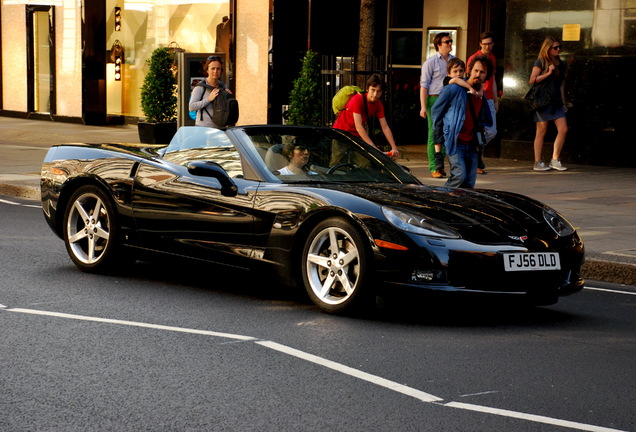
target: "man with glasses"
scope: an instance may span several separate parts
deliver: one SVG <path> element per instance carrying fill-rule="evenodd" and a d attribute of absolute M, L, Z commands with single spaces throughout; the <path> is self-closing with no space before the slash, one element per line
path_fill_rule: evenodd
<path fill-rule="evenodd" d="M 494 45 L 494 37 L 492 32 L 483 32 L 480 36 L 480 49 L 468 59 L 467 64 L 474 58 L 481 55 L 485 55 L 489 57 L 493 64 L 494 69 L 491 78 L 485 82 L 483 87 L 484 95 L 490 109 L 493 121 L 492 127 L 485 127 L 484 131 L 486 142 L 481 144 L 484 146 L 490 142 L 497 134 L 496 123 L 496 113 L 499 107 L 498 94 L 497 86 L 495 77 L 496 67 L 496 58 L 492 52 Z M 482 158 L 482 153 L 480 150 L 479 155 L 478 169 L 477 174 L 485 174 L 485 165 Z"/>
<path fill-rule="evenodd" d="M 433 178 L 440 178 L 445 176 L 444 172 L 436 170 L 435 153 L 435 149 L 433 135 L 433 125 L 431 113 L 431 109 L 443 87 L 443 81 L 447 74 L 447 62 L 455 56 L 450 54 L 453 42 L 448 32 L 441 32 L 435 35 L 433 42 L 435 47 L 436 53 L 429 58 L 423 63 L 421 76 L 420 101 L 421 107 L 420 116 L 427 119 L 428 127 L 427 151 L 430 171 Z M 444 156 L 442 149 L 442 161 Z"/>

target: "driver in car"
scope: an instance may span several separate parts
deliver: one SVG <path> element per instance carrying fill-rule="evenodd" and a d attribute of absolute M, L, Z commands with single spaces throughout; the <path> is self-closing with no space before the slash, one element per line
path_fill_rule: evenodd
<path fill-rule="evenodd" d="M 286 144 L 282 150 L 282 154 L 289 159 L 289 164 L 286 166 L 278 170 L 279 175 L 316 175 L 317 173 L 310 170 L 309 167 L 309 159 L 310 153 L 306 146 L 295 144 Z"/>

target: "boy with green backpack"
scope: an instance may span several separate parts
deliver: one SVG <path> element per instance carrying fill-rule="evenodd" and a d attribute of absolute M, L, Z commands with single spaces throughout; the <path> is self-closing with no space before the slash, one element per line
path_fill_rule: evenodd
<path fill-rule="evenodd" d="M 380 99 L 385 88 L 385 84 L 379 74 L 374 74 L 367 80 L 366 87 L 366 92 L 362 92 L 359 88 L 351 86 L 342 89 L 337 93 L 332 102 L 334 111 L 338 116 L 333 125 L 334 128 L 347 131 L 360 138 L 370 145 L 376 147 L 369 135 L 365 127 L 370 117 L 374 115 L 378 120 L 385 136 L 391 147 L 390 155 L 394 158 L 400 155 L 391 130 L 385 118 L 383 105 Z M 344 101 L 344 108 L 341 107 Z"/>

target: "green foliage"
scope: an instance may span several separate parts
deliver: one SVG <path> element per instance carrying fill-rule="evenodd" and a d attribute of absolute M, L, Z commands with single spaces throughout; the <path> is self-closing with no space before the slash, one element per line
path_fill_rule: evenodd
<path fill-rule="evenodd" d="M 318 54 L 310 49 L 304 56 L 299 77 L 294 81 L 292 90 L 290 94 L 290 103 L 287 123 L 291 125 L 321 125 L 321 114 L 322 102 L 321 95 L 320 64 Z"/>
<path fill-rule="evenodd" d="M 177 105 L 176 84 L 172 71 L 172 67 L 174 59 L 173 55 L 168 48 L 156 48 L 147 62 L 150 66 L 149 73 L 145 76 L 141 92 L 141 109 L 149 123 L 157 123 L 172 122 L 176 121 L 177 113 Z"/>

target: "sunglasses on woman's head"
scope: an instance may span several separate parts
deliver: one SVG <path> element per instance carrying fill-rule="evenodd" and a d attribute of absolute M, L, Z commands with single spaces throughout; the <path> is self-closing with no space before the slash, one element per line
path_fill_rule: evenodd
<path fill-rule="evenodd" d="M 207 59 L 207 60 L 212 61 L 221 61 L 221 57 L 219 56 L 209 56 Z"/>

